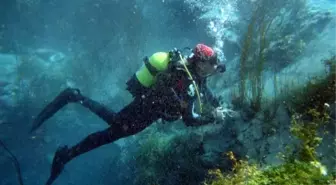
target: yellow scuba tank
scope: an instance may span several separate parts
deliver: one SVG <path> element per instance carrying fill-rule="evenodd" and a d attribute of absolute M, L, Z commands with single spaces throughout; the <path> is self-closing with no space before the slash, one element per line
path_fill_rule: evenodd
<path fill-rule="evenodd" d="M 159 52 L 155 53 L 149 57 L 150 58 L 146 57 L 144 59 L 144 63 L 141 67 L 136 73 L 135 75 L 140 84 L 148 88 L 152 86 L 155 82 L 155 77 L 158 73 L 166 70 L 170 61 L 170 56 L 168 52 Z"/>
<path fill-rule="evenodd" d="M 145 95 L 155 83 L 156 81 L 156 75 L 160 72 L 167 70 L 169 65 L 172 60 L 171 53 L 169 52 L 157 52 L 152 55 L 152 56 L 144 58 L 144 62 L 142 66 L 136 72 L 127 82 L 127 89 L 133 96 L 133 97 Z"/>
<path fill-rule="evenodd" d="M 176 48 L 172 51 L 168 52 L 158 52 L 149 57 L 144 57 L 144 63 L 131 79 L 127 83 L 128 86 L 127 89 L 133 96 L 139 95 L 143 95 L 143 93 L 147 91 L 156 81 L 156 75 L 160 72 L 167 70 L 169 65 L 171 61 L 176 61 L 181 60 L 184 67 L 188 75 L 192 81 L 197 93 L 198 100 L 199 104 L 199 109 L 202 114 L 202 104 L 199 93 L 197 84 L 195 82 L 186 65 L 186 60 L 182 56 L 180 52 Z"/>

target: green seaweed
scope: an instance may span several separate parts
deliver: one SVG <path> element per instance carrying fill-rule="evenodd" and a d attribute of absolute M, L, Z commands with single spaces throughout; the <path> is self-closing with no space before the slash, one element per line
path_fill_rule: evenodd
<path fill-rule="evenodd" d="M 183 185 L 196 184 L 203 181 L 207 170 L 204 166 L 200 157 L 203 151 L 202 141 L 188 134 L 167 135 L 155 133 L 149 135 L 145 141 L 141 144 L 140 149 L 137 153 L 136 158 L 136 168 L 137 176 L 135 180 L 135 184 L 162 184 L 178 184 Z"/>
<path fill-rule="evenodd" d="M 213 170 L 209 171 L 209 175 L 212 179 L 204 182 L 204 185 L 289 185 L 331 185 L 333 177 L 330 175 L 326 176 L 322 175 L 320 169 L 313 164 L 296 161 L 291 163 L 287 163 L 274 167 L 270 167 L 264 170 L 260 169 L 257 165 L 253 164 L 249 164 L 245 161 L 241 161 L 237 167 L 235 173 L 228 174 L 224 174 L 219 170 Z"/>
<path fill-rule="evenodd" d="M 318 129 L 322 127 L 324 125 L 330 122 L 330 118 L 326 111 L 320 112 L 315 109 L 309 109 L 305 115 L 309 116 L 309 120 L 305 120 L 300 114 L 295 114 L 292 116 L 292 120 L 291 133 L 301 140 L 301 144 L 298 148 L 298 153 L 297 151 L 298 159 L 301 161 L 309 162 L 310 161 L 315 161 L 319 160 L 317 158 L 316 149 L 322 141 L 322 137 L 318 137 Z"/>
<path fill-rule="evenodd" d="M 304 44 L 304 40 L 297 40 L 291 41 L 292 35 L 285 31 L 289 25 L 283 23 L 289 18 L 297 19 L 297 13 L 301 11 L 305 12 L 306 0 L 301 0 L 291 1 L 287 0 L 274 2 L 272 1 L 262 0 L 257 2 L 253 8 L 251 18 L 248 23 L 247 29 L 242 42 L 242 46 L 239 64 L 240 69 L 239 74 L 240 80 L 237 93 L 235 88 L 232 94 L 232 104 L 237 108 L 249 113 L 249 118 L 254 118 L 257 113 L 262 112 L 264 113 L 266 122 L 273 120 L 279 104 L 278 98 L 276 92 L 274 97 L 265 97 L 264 92 L 265 79 L 263 77 L 265 69 L 272 64 L 271 69 L 272 71 L 276 71 L 280 70 L 275 68 L 279 65 L 272 61 L 276 54 L 274 53 L 274 48 L 270 47 L 271 42 L 280 44 L 283 48 L 279 49 L 285 53 L 282 55 L 291 55 L 283 57 L 288 61 L 292 61 L 301 54 Z M 284 14 L 282 9 L 286 9 L 290 14 Z M 274 78 L 275 87 L 277 82 Z M 273 7 L 271 8 L 264 8 L 266 7 Z M 269 110 L 270 105 L 272 109 Z"/>
<path fill-rule="evenodd" d="M 300 87 L 291 91 L 286 99 L 286 105 L 290 111 L 299 113 L 303 114 L 306 110 L 311 109 L 315 109 L 319 112 L 323 112 L 325 108 L 326 104 L 334 101 L 336 97 L 335 98 L 336 86 L 336 73 L 335 69 L 336 63 L 336 55 L 330 58 L 323 61 L 326 66 L 326 70 L 328 71 L 326 75 L 321 77 L 314 77 L 306 84 L 302 87 Z"/>
<path fill-rule="evenodd" d="M 209 175 L 207 179 L 204 183 L 204 185 L 240 185 L 238 184 L 247 185 L 285 185 L 289 184 L 294 185 L 325 185 L 335 183 L 334 174 L 330 173 L 328 174 L 326 167 L 321 164 L 317 155 L 316 149 L 322 141 L 322 137 L 319 136 L 319 129 L 330 121 L 330 117 L 326 111 L 321 112 L 316 109 L 307 109 L 304 116 L 299 114 L 293 114 L 292 118 L 290 132 L 291 130 L 292 135 L 296 136 L 300 142 L 294 151 L 287 147 L 287 152 L 280 155 L 284 162 L 283 164 L 276 166 L 269 166 L 262 169 L 255 164 L 241 160 L 239 161 L 235 159 L 232 153 L 229 153 L 230 157 L 234 164 L 234 167 L 231 173 L 223 173 L 218 169 L 209 170 Z"/>
<path fill-rule="evenodd" d="M 246 94 L 246 84 L 248 68 L 247 63 L 248 58 L 250 53 L 251 43 L 252 43 L 254 26 L 256 19 L 256 14 L 254 14 L 248 26 L 247 32 L 245 35 L 244 43 L 243 46 L 240 59 L 240 72 L 239 70 L 240 77 L 239 96 L 240 97 L 237 97 L 240 104 L 241 105 L 245 103 L 247 95 Z"/>
<path fill-rule="evenodd" d="M 297 89 L 295 92 L 300 94 L 303 98 L 294 100 L 303 104 L 291 104 L 296 106 L 291 106 L 292 115 L 290 131 L 292 135 L 296 137 L 300 142 L 293 148 L 288 147 L 285 153 L 279 155 L 284 161 L 281 165 L 275 166 L 269 166 L 262 168 L 256 164 L 243 160 L 239 160 L 235 159 L 233 154 L 229 153 L 230 159 L 234 162 L 234 167 L 230 173 L 223 173 L 218 169 L 213 169 L 209 170 L 207 179 L 203 185 L 285 185 L 289 184 L 294 185 L 327 185 L 336 184 L 334 172 L 328 173 L 326 167 L 319 162 L 319 157 L 315 149 L 321 144 L 323 136 L 318 135 L 321 128 L 330 122 L 330 118 L 327 105 L 326 107 L 324 103 L 335 99 L 335 67 L 336 62 L 335 57 L 325 60 L 329 73 L 323 78 L 319 78 L 319 83 L 309 84 L 301 89 Z M 324 97 L 318 96 L 318 92 L 323 92 Z M 309 101 L 303 101 L 308 98 Z"/>
<path fill-rule="evenodd" d="M 268 12 L 264 10 L 262 6 L 258 6 L 253 13 L 252 17 L 248 25 L 247 31 L 245 34 L 240 60 L 240 70 L 239 72 L 240 76 L 239 91 L 238 89 L 239 95 L 235 97 L 233 102 L 236 106 L 243 107 L 247 105 L 250 108 L 256 113 L 262 109 L 263 99 L 264 81 L 262 77 L 266 62 L 266 49 L 269 45 L 268 36 L 268 29 L 272 23 L 272 19 L 266 19 Z"/>

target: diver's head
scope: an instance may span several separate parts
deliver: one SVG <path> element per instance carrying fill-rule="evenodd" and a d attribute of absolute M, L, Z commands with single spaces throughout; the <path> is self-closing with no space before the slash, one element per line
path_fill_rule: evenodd
<path fill-rule="evenodd" d="M 197 44 L 193 50 L 192 49 L 192 53 L 189 57 L 188 60 L 194 67 L 196 73 L 201 77 L 207 77 L 216 73 L 221 73 L 225 72 L 226 68 L 224 64 L 221 64 L 216 52 L 210 47 L 204 44 Z"/>

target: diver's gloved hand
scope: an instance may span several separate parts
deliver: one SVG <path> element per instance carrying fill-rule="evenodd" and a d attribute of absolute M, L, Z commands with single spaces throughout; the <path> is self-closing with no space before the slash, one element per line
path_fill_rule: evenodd
<path fill-rule="evenodd" d="M 212 113 L 214 117 L 217 121 L 222 121 L 226 119 L 224 118 L 230 117 L 234 117 L 236 116 L 236 112 L 230 109 L 225 108 L 221 107 L 216 107 L 218 108 L 214 109 Z"/>

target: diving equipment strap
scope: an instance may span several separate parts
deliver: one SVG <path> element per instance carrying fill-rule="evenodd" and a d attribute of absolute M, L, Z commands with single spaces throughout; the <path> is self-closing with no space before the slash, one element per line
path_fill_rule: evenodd
<path fill-rule="evenodd" d="M 177 57 L 182 61 L 184 68 L 187 73 L 189 77 L 192 81 L 194 87 L 196 91 L 197 96 L 199 105 L 199 110 L 201 114 L 203 110 L 202 105 L 203 107 L 200 96 L 199 89 L 189 70 L 187 66 L 186 67 L 186 62 L 184 58 L 182 57 L 180 52 L 176 49 L 173 49 L 175 50 L 170 52 L 171 60 L 172 61 L 177 61 L 176 59 Z M 151 74 L 151 75 L 156 76 L 159 72 L 155 67 L 150 64 L 149 59 L 148 57 L 145 57 L 144 60 L 145 65 L 148 70 Z"/>
<path fill-rule="evenodd" d="M 199 90 L 196 83 L 191 74 L 186 65 L 186 61 L 185 60 L 181 55 L 181 53 L 179 53 L 179 56 L 187 73 L 190 78 L 192 81 L 195 88 L 199 104 L 200 113 L 202 113 L 202 104 L 200 96 Z"/>
<path fill-rule="evenodd" d="M 145 65 L 152 76 L 156 76 L 159 71 L 154 67 L 150 64 L 148 56 L 147 58 L 146 56 L 143 60 Z"/>

